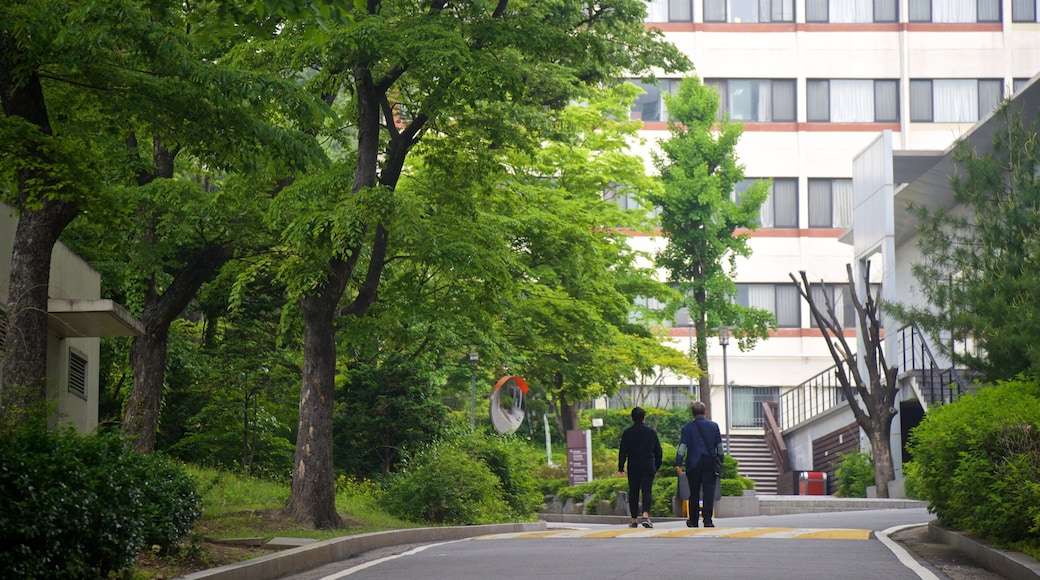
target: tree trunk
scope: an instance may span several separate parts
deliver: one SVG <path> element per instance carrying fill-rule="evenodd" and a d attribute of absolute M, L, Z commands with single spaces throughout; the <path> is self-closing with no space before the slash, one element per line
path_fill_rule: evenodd
<path fill-rule="evenodd" d="M 336 352 L 334 325 L 335 307 L 343 290 L 337 291 L 330 282 L 317 294 L 304 298 L 301 302 L 304 325 L 304 360 L 299 411 L 299 425 L 294 458 L 294 468 L 290 496 L 284 510 L 287 515 L 305 525 L 320 529 L 334 529 L 342 526 L 342 521 L 335 507 L 335 483 L 332 457 L 333 403 Z"/>
<path fill-rule="evenodd" d="M 155 450 L 160 408 L 165 379 L 169 328 L 173 322 L 186 308 L 203 284 L 214 278 L 216 274 L 233 256 L 233 249 L 224 246 L 212 245 L 198 251 L 190 262 L 174 275 L 173 280 L 161 295 L 157 294 L 153 285 L 148 291 L 140 320 L 145 328 L 145 335 L 135 338 L 131 346 L 131 366 L 133 370 L 133 387 L 123 419 L 122 432 L 133 440 L 133 446 L 142 453 L 149 453 Z"/>
<path fill-rule="evenodd" d="M 0 423 L 25 424 L 47 416 L 45 405 L 47 385 L 47 316 L 52 250 L 62 232 L 80 212 L 78 204 L 61 199 L 62 188 L 47 171 L 55 163 L 46 152 L 32 146 L 16 175 L 16 205 L 20 212 L 12 250 L 4 354 L 0 364 L 3 383 L 0 387 Z M 19 118 L 34 125 L 42 135 L 52 135 L 48 111 L 39 76 L 34 69 L 15 77 L 14 72 L 29 60 L 8 30 L 0 30 L 0 99 L 5 116 Z M 38 209 L 29 209 L 31 203 L 40 203 Z"/>
<path fill-rule="evenodd" d="M 3 386 L 0 390 L 0 422 L 21 425 L 46 417 L 47 363 L 49 278 L 51 267 L 52 250 L 61 233 L 80 211 L 76 205 L 51 200 L 44 201 L 42 209 L 23 211 L 18 219 L 12 253 L 7 311 L 7 327 L 2 365 Z"/>
<path fill-rule="evenodd" d="M 706 416 L 714 419 L 712 412 L 713 407 L 712 402 L 711 377 L 708 371 L 707 340 L 708 334 L 706 305 L 707 299 L 706 292 L 702 289 L 697 289 L 694 294 L 694 298 L 697 308 L 695 324 L 696 338 L 696 351 L 697 363 L 703 373 L 698 382 L 698 398 L 706 406 Z M 703 264 L 697 264 L 696 273 L 702 277 L 705 268 Z"/>
<path fill-rule="evenodd" d="M 155 448 L 159 412 L 165 378 L 165 366 L 167 358 L 168 325 L 159 329 L 153 324 L 145 324 L 145 335 L 134 338 L 131 345 L 130 360 L 133 373 L 133 388 L 125 412 L 122 427 L 123 434 L 132 438 L 134 448 L 143 453 L 153 452 Z"/>
<path fill-rule="evenodd" d="M 871 445 L 877 498 L 889 498 L 888 483 L 895 479 L 894 466 L 890 441 L 892 416 L 885 414 L 867 434 Z"/>

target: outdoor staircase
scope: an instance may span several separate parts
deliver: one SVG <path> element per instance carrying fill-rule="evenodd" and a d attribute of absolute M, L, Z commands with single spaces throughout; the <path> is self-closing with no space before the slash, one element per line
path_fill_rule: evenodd
<path fill-rule="evenodd" d="M 777 491 L 777 483 L 778 473 L 773 459 L 762 435 L 729 435 L 729 453 L 738 463 L 738 473 L 742 476 L 752 479 L 755 483 L 755 490 L 758 495 L 775 495 Z"/>

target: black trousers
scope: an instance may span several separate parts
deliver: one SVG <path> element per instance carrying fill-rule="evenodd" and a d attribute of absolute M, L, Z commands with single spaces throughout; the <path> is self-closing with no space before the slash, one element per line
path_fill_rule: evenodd
<path fill-rule="evenodd" d="M 628 496 L 630 515 L 634 518 L 640 516 L 642 512 L 650 513 L 652 506 L 652 487 L 655 473 L 642 474 L 644 473 L 632 473 L 631 471 L 627 474 L 629 490 Z M 639 509 L 640 505 L 640 494 L 642 498 L 642 510 Z"/>
<path fill-rule="evenodd" d="M 713 515 L 716 483 L 715 464 L 714 458 L 710 456 L 702 456 L 695 467 L 686 471 L 686 476 L 688 480 L 691 495 L 689 505 L 689 521 L 697 521 L 702 514 L 704 522 L 711 522 Z M 701 499 L 702 508 L 698 504 L 698 495 Z"/>

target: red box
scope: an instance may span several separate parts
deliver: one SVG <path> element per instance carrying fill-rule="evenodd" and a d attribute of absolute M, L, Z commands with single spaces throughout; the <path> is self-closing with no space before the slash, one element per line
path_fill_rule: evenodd
<path fill-rule="evenodd" d="M 808 471 L 799 473 L 798 492 L 799 495 L 827 495 L 827 476 L 826 472 Z"/>

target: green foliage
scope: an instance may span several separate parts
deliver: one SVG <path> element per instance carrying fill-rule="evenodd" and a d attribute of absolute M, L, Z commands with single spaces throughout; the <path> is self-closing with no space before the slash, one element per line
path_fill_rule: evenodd
<path fill-rule="evenodd" d="M 341 374 L 343 382 L 336 394 L 336 414 L 334 418 L 334 459 L 339 471 L 349 476 L 373 478 L 385 476 L 398 466 L 407 450 L 416 450 L 441 436 L 444 428 L 447 410 L 441 401 L 441 392 L 435 376 L 430 373 L 430 365 L 424 359 L 410 360 L 397 356 L 378 363 L 356 363 Z"/>
<path fill-rule="evenodd" d="M 408 520 L 453 525 L 496 523 L 509 520 L 509 510 L 500 481 L 485 464 L 471 457 L 464 451 L 449 444 L 440 444 L 428 449 L 393 477 L 379 503 L 391 514 Z"/>
<path fill-rule="evenodd" d="M 1040 119 L 1034 119 L 1028 127 L 1013 103 L 1001 106 L 995 113 L 991 150 L 982 152 L 966 140 L 959 143 L 953 155 L 957 170 L 950 180 L 957 208 L 911 207 L 919 221 L 918 242 L 922 257 L 913 266 L 913 273 L 920 287 L 919 293 L 929 301 L 927 307 L 887 304 L 888 310 L 905 323 L 915 325 L 934 336 L 952 332 L 954 341 L 941 340 L 930 343 L 961 366 L 979 371 L 987 382 L 1015 377 L 1018 373 L 1040 374 L 1040 327 L 1034 323 L 1040 313 L 1040 246 L 1040 182 L 1035 175 L 1040 162 Z M 951 342 L 971 341 L 972 347 L 951 349 Z"/>
<path fill-rule="evenodd" d="M 835 471 L 836 484 L 835 495 L 840 497 L 853 498 L 866 498 L 866 488 L 875 484 L 875 476 L 873 462 L 869 453 L 859 451 L 840 455 L 840 463 Z"/>
<path fill-rule="evenodd" d="M 755 230 L 758 226 L 760 208 L 770 193 L 768 182 L 759 181 L 752 185 L 734 201 L 731 196 L 735 187 L 744 177 L 743 166 L 738 163 L 736 147 L 742 132 L 742 126 L 716 120 L 720 95 L 694 75 L 681 80 L 677 93 L 665 97 L 670 119 L 670 138 L 660 141 L 661 153 L 654 155 L 654 163 L 660 173 L 664 191 L 652 193 L 647 199 L 660 211 L 661 231 L 668 239 L 666 247 L 657 255 L 657 265 L 669 272 L 669 280 L 678 285 L 685 298 L 682 304 L 673 307 L 686 306 L 697 329 L 695 350 L 697 363 L 706 368 L 709 330 L 724 325 L 733 326 L 742 349 L 750 348 L 759 339 L 766 338 L 775 321 L 770 313 L 759 309 L 739 306 L 735 300 L 737 291 L 734 279 L 737 258 L 750 256 L 749 232 L 737 234 L 738 229 Z"/>
<path fill-rule="evenodd" d="M 537 483 L 531 475 L 534 469 L 529 460 L 530 456 L 522 451 L 523 443 L 516 439 L 474 434 L 463 434 L 434 443 L 403 462 L 402 469 L 390 477 L 385 493 L 379 499 L 380 504 L 392 514 L 409 520 L 460 525 L 509 521 L 530 521 L 543 502 Z"/>
<path fill-rule="evenodd" d="M 926 500 L 941 522 L 957 529 L 968 531 L 998 542 L 1014 542 L 1035 539 L 1040 532 L 1040 461 L 1040 386 L 1036 379 L 1021 377 L 984 388 L 953 403 L 931 409 L 910 435 L 911 467 L 906 471 L 909 487 Z"/>
<path fill-rule="evenodd" d="M 0 493 L 5 499 L 0 505 L 0 568 L 15 577 L 97 578 L 132 566 L 140 549 L 151 544 L 167 550 L 188 533 L 199 514 L 200 499 L 191 480 L 183 471 L 161 455 L 143 455 L 125 449 L 123 438 L 107 435 L 81 437 L 70 431 L 59 432 L 40 428 L 7 433 L 0 448 Z"/>

